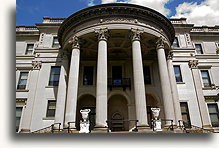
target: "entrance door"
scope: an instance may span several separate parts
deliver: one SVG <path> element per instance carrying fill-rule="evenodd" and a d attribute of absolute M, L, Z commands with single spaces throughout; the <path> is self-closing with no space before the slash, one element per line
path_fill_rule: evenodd
<path fill-rule="evenodd" d="M 122 66 L 112 66 L 112 81 L 113 85 L 121 85 L 122 83 Z"/>

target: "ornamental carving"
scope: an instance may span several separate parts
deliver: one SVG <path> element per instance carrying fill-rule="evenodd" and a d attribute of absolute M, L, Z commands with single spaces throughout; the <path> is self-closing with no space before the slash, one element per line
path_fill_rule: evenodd
<path fill-rule="evenodd" d="M 131 37 L 132 41 L 140 41 L 141 35 L 144 31 L 140 29 L 136 29 L 132 28 L 131 31 Z"/>
<path fill-rule="evenodd" d="M 188 64 L 190 68 L 197 68 L 198 64 L 198 60 L 190 60 Z"/>
<path fill-rule="evenodd" d="M 172 60 L 173 58 L 173 53 L 174 52 L 170 51 L 167 56 L 168 61 L 169 60 Z"/>
<path fill-rule="evenodd" d="M 103 28 L 95 30 L 96 35 L 99 41 L 102 40 L 103 40 L 107 41 L 109 37 L 109 32 L 107 28 Z"/>
<path fill-rule="evenodd" d="M 40 61 L 32 61 L 32 68 L 35 70 L 39 70 L 41 68 L 42 64 L 42 62 Z"/>
<path fill-rule="evenodd" d="M 80 48 L 79 41 L 78 37 L 77 36 L 73 36 L 69 41 L 69 45 L 70 43 L 72 45 L 72 49 L 76 49 L 75 48 L 79 49 Z"/>
<path fill-rule="evenodd" d="M 60 57 L 62 60 L 67 59 L 69 54 L 68 51 L 65 50 L 63 51 L 64 50 L 60 51 Z"/>
<path fill-rule="evenodd" d="M 164 49 L 164 38 L 161 36 L 160 36 L 157 41 L 156 43 L 157 45 L 157 49 L 162 49 L 160 48 Z"/>

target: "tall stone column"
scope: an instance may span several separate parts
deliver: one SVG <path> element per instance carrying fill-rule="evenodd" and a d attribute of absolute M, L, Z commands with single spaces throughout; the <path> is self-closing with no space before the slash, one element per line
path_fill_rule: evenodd
<path fill-rule="evenodd" d="M 32 69 L 33 69 L 29 74 L 29 90 L 27 102 L 26 106 L 25 106 L 22 114 L 23 114 L 22 120 L 20 124 L 20 132 L 23 133 L 27 133 L 31 132 L 31 126 L 33 110 L 35 100 L 36 96 L 36 90 L 37 88 L 39 75 L 42 64 L 42 62 L 40 61 L 33 61 L 32 64 Z"/>
<path fill-rule="evenodd" d="M 73 36 L 69 43 L 72 44 L 72 50 L 70 66 L 69 73 L 68 85 L 67 94 L 66 110 L 65 119 L 65 126 L 68 126 L 68 123 L 71 122 L 75 122 L 76 120 L 76 114 L 77 100 L 78 86 L 79 72 L 80 54 L 78 37 L 77 36 Z M 75 123 L 71 124 L 70 123 L 70 128 L 75 128 Z"/>
<path fill-rule="evenodd" d="M 146 103 L 146 97 L 144 80 L 143 69 L 142 59 L 141 50 L 140 36 L 144 32 L 138 29 L 132 29 L 132 48 L 133 66 L 134 85 L 135 98 L 136 110 L 136 115 L 138 122 L 137 126 L 142 127 L 148 126 L 147 116 Z"/>
<path fill-rule="evenodd" d="M 65 52 L 63 51 L 61 56 L 62 58 L 62 62 L 63 60 L 60 72 L 59 84 L 58 88 L 57 97 L 56 107 L 55 118 L 55 122 L 53 123 L 61 123 L 60 127 L 61 129 L 63 128 L 65 112 L 66 95 L 67 91 L 67 69 L 68 65 L 67 52 Z M 55 124 L 54 128 L 59 128 L 58 124 Z"/>
<path fill-rule="evenodd" d="M 198 105 L 200 113 L 202 125 L 202 127 L 210 127 L 211 124 L 209 118 L 208 114 L 207 107 L 204 96 L 202 88 L 201 80 L 198 68 L 198 60 L 190 60 L 188 64 L 191 69 L 194 83 L 194 85 L 196 93 Z"/>
<path fill-rule="evenodd" d="M 157 42 L 157 49 L 158 63 L 160 79 L 161 86 L 161 90 L 163 99 L 164 111 L 165 115 L 165 119 L 168 119 L 175 120 L 174 113 L 173 101 L 171 91 L 170 80 L 168 71 L 167 64 L 164 47 L 164 41 L 162 37 L 160 37 Z M 171 123 L 167 121 L 166 124 L 166 125 L 170 125 Z"/>
<path fill-rule="evenodd" d="M 181 110 L 180 108 L 179 97 L 177 87 L 175 76 L 174 70 L 173 67 L 172 59 L 173 57 L 173 53 L 171 52 L 169 52 L 167 59 L 167 63 L 169 75 L 170 82 L 172 95 L 173 101 L 174 110 L 175 114 L 175 124 L 177 125 L 179 120 L 182 120 Z"/>
<path fill-rule="evenodd" d="M 96 93 L 96 128 L 102 129 L 101 128 L 105 129 L 103 128 L 107 127 L 107 122 L 106 124 L 107 116 L 107 40 L 109 36 L 107 27 L 103 29 L 100 29 L 95 31 L 98 37 L 98 50 L 97 69 L 97 74 Z"/>

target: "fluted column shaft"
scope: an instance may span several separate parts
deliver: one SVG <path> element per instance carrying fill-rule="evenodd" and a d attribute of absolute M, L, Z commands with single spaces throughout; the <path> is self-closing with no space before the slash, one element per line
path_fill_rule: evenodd
<path fill-rule="evenodd" d="M 174 72 L 172 60 L 173 56 L 171 51 L 168 56 L 167 64 L 169 73 L 170 82 L 172 94 L 174 108 L 175 116 L 175 124 L 178 124 L 178 121 L 181 120 L 182 120 L 181 110 L 180 108 L 179 97 L 177 87 L 175 76 L 175 74 Z"/>
<path fill-rule="evenodd" d="M 71 38 L 73 39 L 68 42 L 71 44 L 72 44 L 72 50 L 70 66 L 68 83 L 67 96 L 66 108 L 65 121 L 65 126 L 68 126 L 68 123 L 71 122 L 75 122 L 76 120 L 76 115 L 77 99 L 78 87 L 79 71 L 80 53 L 78 40 L 79 39 L 75 36 Z M 75 128 L 75 124 L 70 124 L 71 129 L 72 128 Z"/>
<path fill-rule="evenodd" d="M 159 38 L 158 42 L 157 43 L 157 50 L 158 62 L 159 72 L 161 87 L 162 95 L 163 99 L 164 111 L 165 115 L 165 119 L 168 119 L 175 120 L 174 115 L 174 110 L 172 97 L 171 90 L 169 75 L 167 67 L 167 63 L 165 53 L 164 46 L 164 42 L 162 38 Z M 171 124 L 169 123 L 171 122 L 166 122 L 167 125 Z"/>
<path fill-rule="evenodd" d="M 98 50 L 97 69 L 97 75 L 96 92 L 96 127 L 107 127 L 107 122 L 106 124 L 107 116 L 107 43 L 108 35 L 108 31 L 106 28 L 104 29 L 95 30 L 98 36 Z"/>
<path fill-rule="evenodd" d="M 138 126 L 148 126 L 147 116 L 146 105 L 146 97 L 144 81 L 143 68 L 141 50 L 140 37 L 141 31 L 137 29 L 132 29 L 132 48 L 133 66 L 134 85 L 135 97 L 136 111 L 136 115 L 138 122 Z"/>
<path fill-rule="evenodd" d="M 206 104 L 203 92 L 202 87 L 200 75 L 198 68 L 198 60 L 190 60 L 189 63 L 189 67 L 191 68 L 194 84 L 195 89 L 196 93 L 197 99 L 198 104 L 201 118 L 202 126 L 203 127 L 210 127 L 211 123 L 210 122 Z"/>
<path fill-rule="evenodd" d="M 65 55 L 63 51 L 64 56 L 63 54 L 63 64 L 62 66 L 61 66 L 59 82 L 58 90 L 57 95 L 56 107 L 55 118 L 55 122 L 53 123 L 61 123 L 61 124 L 60 128 L 62 129 L 63 128 L 65 112 L 66 95 L 67 91 L 67 68 L 68 64 L 67 55 Z M 58 124 L 55 124 L 55 128 L 59 128 Z"/>

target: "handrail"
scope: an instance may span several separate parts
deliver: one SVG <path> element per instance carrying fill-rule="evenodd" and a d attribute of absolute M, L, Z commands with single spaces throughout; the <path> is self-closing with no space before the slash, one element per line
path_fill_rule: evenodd
<path fill-rule="evenodd" d="M 67 130 L 68 128 L 68 133 L 70 133 L 70 129 L 73 129 L 69 127 L 71 126 L 70 125 L 73 123 L 75 123 L 75 121 L 70 122 L 66 123 L 68 124 Z"/>
<path fill-rule="evenodd" d="M 57 124 L 59 125 L 58 131 L 60 131 L 60 127 L 61 123 L 56 123 L 55 123 L 47 127 L 31 132 L 34 133 L 46 133 L 47 130 L 49 134 L 50 132 L 53 133 L 55 132 L 53 131 L 57 129 L 54 129 L 54 126 Z"/>
<path fill-rule="evenodd" d="M 190 124 L 190 126 L 191 127 L 187 128 L 183 125 L 186 123 L 188 123 L 182 120 L 178 120 L 180 127 L 182 127 L 183 127 L 183 128 L 187 133 L 188 131 L 188 129 L 197 129 L 208 132 L 212 132 L 212 130 L 211 129 L 207 129 L 202 127 L 198 127 L 200 126 Z M 182 126 L 181 125 L 182 122 L 183 123 Z M 181 122 L 181 123 L 180 123 L 180 122 Z"/>
<path fill-rule="evenodd" d="M 124 122 L 122 123 L 127 122 L 130 124 L 130 122 L 134 121 L 135 123 L 135 125 L 132 131 L 133 131 L 137 132 L 137 130 L 138 132 L 137 125 L 138 120 L 108 120 L 106 121 L 108 125 L 107 130 L 108 133 L 112 127 L 111 124 L 113 122 Z"/>

